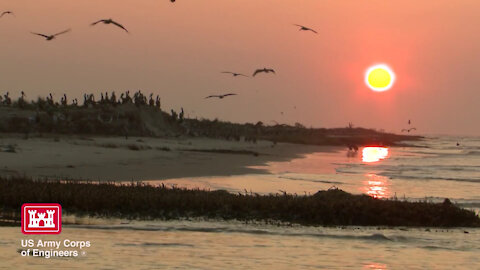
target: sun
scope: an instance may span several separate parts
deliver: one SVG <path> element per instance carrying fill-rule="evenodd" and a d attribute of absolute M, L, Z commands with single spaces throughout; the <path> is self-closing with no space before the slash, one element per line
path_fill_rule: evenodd
<path fill-rule="evenodd" d="M 394 83 L 395 79 L 395 75 L 392 69 L 388 66 L 384 64 L 378 64 L 368 68 L 365 74 L 365 82 L 370 89 L 374 91 L 381 92 L 385 91 L 390 89 Z"/>

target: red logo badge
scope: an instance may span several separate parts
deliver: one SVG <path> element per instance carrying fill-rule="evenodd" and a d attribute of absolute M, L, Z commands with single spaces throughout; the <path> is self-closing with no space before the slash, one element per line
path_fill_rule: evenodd
<path fill-rule="evenodd" d="M 61 231 L 61 221 L 62 209 L 60 204 L 56 203 L 24 203 L 21 208 L 21 219 L 22 233 L 27 234 L 59 234 Z"/>

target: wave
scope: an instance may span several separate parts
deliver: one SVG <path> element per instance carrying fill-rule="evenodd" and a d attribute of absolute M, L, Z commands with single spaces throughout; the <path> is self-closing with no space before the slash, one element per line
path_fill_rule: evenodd
<path fill-rule="evenodd" d="M 194 247 L 196 246 L 192 244 L 180 243 L 158 243 L 146 242 L 144 243 L 137 244 L 131 243 L 117 243 L 114 245 L 119 246 L 137 246 L 150 247 L 148 246 L 157 247 Z"/>
<path fill-rule="evenodd" d="M 324 238 L 353 240 L 386 241 L 390 242 L 397 241 L 402 242 L 409 241 L 409 237 L 393 237 L 391 238 L 381 233 L 376 233 L 364 235 L 346 234 L 307 233 L 302 231 L 298 233 L 285 231 L 274 231 L 257 229 L 224 227 L 186 227 L 164 226 L 117 226 L 113 225 L 109 226 L 101 225 L 70 225 L 69 227 L 88 229 L 109 230 L 130 230 L 135 231 L 168 232 L 172 231 L 187 232 L 219 233 L 237 233 L 259 235 L 268 235 L 292 237 L 301 237 Z M 178 246 L 185 245 L 187 244 L 175 243 L 150 243 L 132 244 L 128 243 L 126 244 L 120 243 L 116 245 L 141 246 Z"/>
<path fill-rule="evenodd" d="M 333 181 L 322 180 L 314 179 L 305 178 L 297 177 L 296 177 L 278 176 L 278 178 L 290 180 L 298 180 L 307 181 L 323 183 L 332 184 L 344 184 L 343 182 Z"/>
<path fill-rule="evenodd" d="M 445 246 L 441 246 L 425 245 L 427 246 L 422 246 L 422 248 L 432 250 L 443 250 L 458 251 L 458 248 L 453 248 Z"/>
<path fill-rule="evenodd" d="M 468 155 L 472 155 L 477 156 L 475 155 L 480 155 L 480 151 L 472 150 L 470 151 L 468 151 L 464 154 Z"/>
<path fill-rule="evenodd" d="M 405 179 L 428 180 L 443 180 L 450 181 L 469 182 L 476 183 L 480 182 L 480 166 L 470 165 L 433 165 L 429 164 L 407 165 L 388 165 L 380 164 L 378 165 L 370 166 L 368 172 L 381 176 L 387 177 L 391 179 Z M 358 164 L 348 164 L 348 165 L 341 167 L 335 169 L 337 173 L 350 174 L 363 174 L 366 172 L 365 167 L 361 166 Z"/>
<path fill-rule="evenodd" d="M 391 179 L 404 179 L 425 180 L 437 180 L 442 181 L 440 180 L 449 181 L 465 182 L 476 183 L 480 183 L 480 178 L 468 178 L 450 177 L 434 176 L 414 175 L 405 175 L 386 172 L 383 172 L 378 174 L 378 175 L 387 177 Z"/>

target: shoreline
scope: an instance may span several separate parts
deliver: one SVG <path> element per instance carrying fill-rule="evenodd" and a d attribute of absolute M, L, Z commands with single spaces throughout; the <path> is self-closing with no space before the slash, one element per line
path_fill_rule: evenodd
<path fill-rule="evenodd" d="M 126 139 L 122 137 L 80 136 L 72 136 L 51 134 L 40 137 L 32 137 L 28 139 L 23 139 L 13 134 L 0 133 L 0 159 L 4 161 L 0 169 L 0 177 L 12 176 L 16 177 L 25 176 L 36 178 L 57 179 L 84 179 L 100 181 L 150 181 L 192 177 L 227 176 L 269 173 L 265 170 L 260 168 L 268 162 L 287 161 L 315 152 L 332 152 L 344 148 L 337 146 L 322 146 L 282 143 L 274 144 L 268 141 L 248 142 L 241 142 L 204 138 L 167 138 L 133 137 Z"/>

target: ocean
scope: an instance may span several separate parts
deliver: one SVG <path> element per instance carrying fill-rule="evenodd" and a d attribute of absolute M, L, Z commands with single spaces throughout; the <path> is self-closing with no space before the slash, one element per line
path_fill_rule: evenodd
<path fill-rule="evenodd" d="M 363 269 L 480 269 L 480 229 L 462 228 L 361 227 L 357 226 L 335 227 L 311 227 L 292 225 L 266 224 L 262 222 L 250 222 L 207 220 L 149 221 L 105 220 L 93 218 L 76 218 L 77 225 L 65 225 L 62 234 L 54 236 L 24 236 L 17 227 L 0 227 L 0 268 L 10 269 L 26 263 L 44 269 L 60 268 L 133 269 Z M 339 188 L 351 193 L 364 194 L 379 198 L 394 198 L 416 201 L 421 200 L 440 202 L 447 198 L 462 207 L 480 212 L 480 137 L 429 137 L 422 141 L 408 142 L 409 147 L 385 147 L 371 146 L 352 151 L 342 148 L 334 148 L 325 152 L 314 152 L 289 161 L 268 163 L 258 167 L 263 173 L 240 176 L 172 179 L 161 182 L 173 185 L 225 190 L 243 193 L 282 193 L 312 194 L 322 189 Z M 91 247 L 84 250 L 85 254 L 72 258 L 50 258 L 22 257 L 18 251 L 25 248 L 21 246 L 21 240 L 26 238 L 53 240 L 75 240 L 91 242 Z"/>

